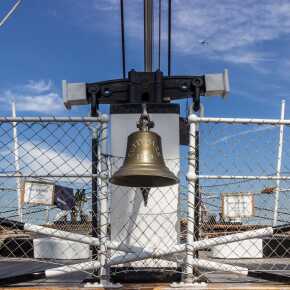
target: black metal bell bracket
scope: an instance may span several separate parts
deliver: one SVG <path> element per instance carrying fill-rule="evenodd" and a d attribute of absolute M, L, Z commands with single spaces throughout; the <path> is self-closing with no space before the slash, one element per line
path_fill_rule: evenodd
<path fill-rule="evenodd" d="M 192 85 L 194 89 L 193 104 L 193 109 L 196 113 L 197 112 L 200 110 L 200 103 L 201 89 L 204 84 L 203 78 L 201 77 L 195 77 L 192 81 Z"/>

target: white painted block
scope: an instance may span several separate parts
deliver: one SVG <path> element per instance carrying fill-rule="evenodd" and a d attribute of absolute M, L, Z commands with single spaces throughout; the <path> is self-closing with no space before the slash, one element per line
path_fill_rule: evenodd
<path fill-rule="evenodd" d="M 39 259 L 68 259 L 72 260 L 77 259 L 86 259 L 90 258 L 90 246 L 86 244 L 70 241 L 60 239 L 56 238 L 39 238 L 33 240 L 34 258 Z"/>
<path fill-rule="evenodd" d="M 144 205 L 143 198 L 140 189 L 130 188 L 111 185 L 112 200 L 111 201 L 111 237 L 112 241 L 135 245 L 161 248 L 170 250 L 172 246 L 178 243 L 179 231 L 178 212 L 178 185 L 160 188 L 152 188 L 149 193 L 148 202 L 147 206 Z M 179 115 L 172 113 L 167 113 L 163 114 L 150 114 L 150 118 L 155 122 L 155 126 L 152 130 L 160 135 L 162 140 L 162 149 L 167 167 L 177 175 L 179 174 Z M 137 130 L 136 124 L 141 114 L 111 114 L 111 152 L 113 156 L 125 156 L 128 135 Z M 129 265 L 139 267 L 166 267 L 175 266 L 175 263 L 165 261 L 147 260 L 133 263 Z M 120 159 L 112 164 L 112 174 L 123 164 L 123 159 Z M 112 255 L 118 255 L 122 253 L 113 252 Z"/>
<path fill-rule="evenodd" d="M 248 258 L 263 258 L 263 239 L 262 239 L 256 238 L 258 239 L 252 239 L 241 241 L 229 243 L 222 245 L 212 246 L 210 256 L 213 258 L 233 259 Z"/>

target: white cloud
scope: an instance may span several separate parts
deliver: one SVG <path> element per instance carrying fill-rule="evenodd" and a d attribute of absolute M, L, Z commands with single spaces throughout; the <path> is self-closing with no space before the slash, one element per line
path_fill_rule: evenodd
<path fill-rule="evenodd" d="M 45 176 L 50 174 L 53 175 L 61 175 L 65 176 L 78 175 L 87 175 L 91 174 L 91 163 L 88 159 L 73 155 L 68 152 L 59 151 L 55 148 L 50 148 L 49 146 L 41 145 L 27 141 L 20 146 L 20 154 L 21 166 L 25 172 L 21 174 L 43 175 Z"/>
<path fill-rule="evenodd" d="M 179 41 L 176 42 L 177 47 L 185 52 L 189 52 L 200 45 L 200 41 L 205 40 L 213 46 L 216 51 L 223 52 L 242 47 L 251 45 L 261 41 L 272 40 L 277 38 L 290 32 L 290 5 L 289 1 L 272 1 L 268 0 L 264 1 L 247 0 L 241 1 L 237 0 L 227 1 L 222 1 L 210 0 L 201 2 L 196 0 L 192 1 L 175 0 L 175 8 L 176 8 L 174 21 L 176 36 Z"/>
<path fill-rule="evenodd" d="M 246 130 L 234 134 L 228 135 L 218 139 L 211 143 L 211 145 L 214 145 L 225 142 L 231 139 L 235 139 L 235 138 L 247 135 L 258 132 L 270 130 L 275 129 L 275 128 L 276 127 L 268 125 L 270 126 L 261 126 L 257 128 Z"/>
<path fill-rule="evenodd" d="M 43 80 L 36 81 L 32 80 L 29 80 L 27 84 L 24 86 L 28 91 L 38 93 L 42 93 L 47 92 L 51 90 L 52 90 L 53 86 L 52 85 L 52 81 L 50 80 L 47 81 Z"/>
<path fill-rule="evenodd" d="M 38 81 L 34 81 L 30 80 L 26 84 L 7 90 L 3 91 L 0 98 L 0 102 L 5 106 L 6 104 L 7 110 L 11 101 L 14 100 L 16 101 L 17 111 L 42 112 L 47 112 L 52 113 L 63 109 L 63 106 L 61 98 L 53 89 L 53 85 L 52 81 L 44 81 L 42 80 Z"/>
<path fill-rule="evenodd" d="M 39 95 L 27 95 L 23 94 L 15 93 L 9 90 L 4 92 L 4 98 L 7 100 L 16 100 L 17 110 L 19 111 L 42 112 L 51 112 L 61 110 L 63 107 L 58 94 L 50 92 L 45 94 Z"/>
<path fill-rule="evenodd" d="M 182 54 L 195 55 L 201 54 L 207 57 L 216 59 L 218 58 L 238 64 L 255 64 L 271 60 L 272 56 L 263 55 L 255 45 L 262 42 L 274 40 L 288 36 L 290 32 L 290 2 L 287 0 L 266 0 L 262 1 L 250 0 L 233 0 L 229 1 L 225 0 L 209 0 L 205 1 L 193 0 L 173 0 L 173 42 L 175 52 Z M 143 23 L 143 12 L 140 5 L 141 1 L 137 1 L 126 2 L 126 31 L 129 37 L 143 39 L 142 29 Z M 118 6 L 115 0 L 105 1 L 94 0 L 94 5 L 95 9 L 102 11 L 105 17 L 109 17 L 105 12 L 109 13 Z M 166 2 L 164 6 L 163 21 L 167 17 Z M 107 26 L 108 30 L 113 25 L 118 25 L 116 23 Z M 166 39 L 166 30 L 163 38 Z"/>
<path fill-rule="evenodd" d="M 37 177 L 38 176 L 46 179 L 50 179 L 50 176 L 58 176 L 51 179 L 63 182 L 73 187 L 81 184 L 85 185 L 90 181 L 91 167 L 91 161 L 84 152 L 71 152 L 68 150 L 58 148 L 53 144 L 46 144 L 42 141 L 36 139 L 32 140 L 27 140 L 19 139 L 19 153 L 20 171 L 23 176 Z M 14 172 L 15 168 L 13 145 L 12 140 L 2 148 L 0 156 L 1 163 L 0 169 L 2 173 L 9 173 Z M 6 181 L 9 183 L 11 179 Z"/>
<path fill-rule="evenodd" d="M 266 54 L 255 52 L 246 51 L 246 52 L 227 53 L 224 57 L 225 60 L 233 63 L 241 64 L 245 64 L 256 65 L 260 63 L 261 62 L 265 62 L 274 61 L 274 58 L 271 56 Z"/>
<path fill-rule="evenodd" d="M 118 0 L 99 0 L 94 3 L 96 9 L 99 10 L 110 11 L 119 9 L 120 1 Z"/>

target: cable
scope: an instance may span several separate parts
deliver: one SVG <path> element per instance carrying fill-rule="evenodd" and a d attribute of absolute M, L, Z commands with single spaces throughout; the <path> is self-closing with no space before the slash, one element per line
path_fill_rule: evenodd
<path fill-rule="evenodd" d="M 172 19 L 171 21 L 172 15 L 172 0 L 168 0 L 168 76 L 172 75 L 171 74 L 171 37 L 172 23 L 171 25 Z"/>
<path fill-rule="evenodd" d="M 25 216 L 28 215 L 42 212 L 46 211 L 46 209 L 39 209 L 41 210 L 33 211 L 26 213 L 22 214 Z M 14 216 L 5 217 L 8 219 L 14 218 L 19 216 L 18 213 L 17 215 L 12 215 Z"/>
<path fill-rule="evenodd" d="M 16 10 L 17 8 L 20 4 L 22 0 L 18 0 L 10 10 L 4 17 L 1 21 L 0 23 L 0 27 L 4 25 L 4 24 L 8 19 Z"/>
<path fill-rule="evenodd" d="M 158 29 L 159 27 L 158 36 L 158 68 L 160 71 L 161 63 L 161 22 L 162 12 L 161 14 L 162 10 L 162 2 L 163 1 L 159 0 L 159 25 Z"/>
<path fill-rule="evenodd" d="M 126 76 L 126 62 L 125 45 L 125 29 L 124 12 L 124 1 L 122 0 L 120 0 L 120 9 L 121 15 L 120 13 L 121 23 L 121 37 L 122 55 L 122 69 L 123 77 L 125 80 Z"/>
<path fill-rule="evenodd" d="M 13 212 L 17 211 L 18 207 L 14 207 L 9 210 L 1 211 L 0 212 L 1 215 L 6 213 Z M 31 209 L 31 208 L 35 208 L 40 206 L 38 205 L 33 205 L 28 208 L 22 208 L 22 209 L 27 211 Z"/>

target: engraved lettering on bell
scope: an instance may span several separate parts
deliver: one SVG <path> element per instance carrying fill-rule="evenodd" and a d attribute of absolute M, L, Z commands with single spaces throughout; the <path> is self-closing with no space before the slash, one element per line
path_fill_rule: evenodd
<path fill-rule="evenodd" d="M 128 136 L 126 155 L 124 162 L 121 168 L 113 174 L 110 180 L 111 183 L 118 185 L 130 187 L 157 187 L 173 185 L 177 183 L 178 179 L 168 168 L 165 163 L 162 152 L 161 138 L 157 133 L 151 132 L 137 131 Z"/>

